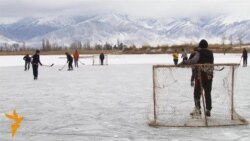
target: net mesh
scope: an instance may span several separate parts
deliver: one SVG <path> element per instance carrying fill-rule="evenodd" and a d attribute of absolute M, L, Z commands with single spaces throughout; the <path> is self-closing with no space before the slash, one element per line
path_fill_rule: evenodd
<path fill-rule="evenodd" d="M 170 65 L 163 65 L 153 66 L 153 103 L 152 120 L 148 125 L 161 126 L 172 126 L 176 127 L 181 126 L 214 126 L 231 125 L 248 124 L 248 122 L 237 113 L 234 107 L 236 103 L 233 98 L 235 94 L 234 91 L 236 74 L 239 64 L 218 64 L 216 65 L 197 65 L 181 67 L 178 67 Z M 211 94 L 212 100 L 212 104 L 211 117 L 205 116 L 205 112 L 203 107 L 203 103 L 202 99 L 200 100 L 201 104 L 201 116 L 190 116 L 190 114 L 193 110 L 195 106 L 194 101 L 194 87 L 191 87 L 191 83 L 192 67 L 198 68 L 199 72 L 204 71 L 212 71 L 213 75 L 212 88 Z"/>

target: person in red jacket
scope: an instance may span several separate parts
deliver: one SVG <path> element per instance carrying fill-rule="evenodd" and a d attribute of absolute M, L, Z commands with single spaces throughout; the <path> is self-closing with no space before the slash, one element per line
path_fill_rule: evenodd
<path fill-rule="evenodd" d="M 79 54 L 77 50 L 76 49 L 74 55 L 73 53 L 75 67 L 78 67 Z"/>

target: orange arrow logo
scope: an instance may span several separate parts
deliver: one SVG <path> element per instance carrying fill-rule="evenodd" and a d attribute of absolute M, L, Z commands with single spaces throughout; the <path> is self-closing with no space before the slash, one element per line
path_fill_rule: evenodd
<path fill-rule="evenodd" d="M 15 122 L 11 125 L 12 133 L 12 137 L 14 137 L 18 128 L 19 128 L 21 123 L 23 119 L 23 117 L 22 117 L 17 114 L 15 108 L 13 111 L 13 115 L 7 114 L 5 114 L 8 119 L 9 117 L 9 119 L 14 121 Z"/>

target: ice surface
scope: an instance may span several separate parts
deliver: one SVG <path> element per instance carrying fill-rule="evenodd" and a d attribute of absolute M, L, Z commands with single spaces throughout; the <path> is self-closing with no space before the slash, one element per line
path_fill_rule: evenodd
<path fill-rule="evenodd" d="M 152 101 L 152 64 L 173 64 L 171 55 L 162 54 L 164 55 L 109 55 L 109 65 L 105 66 L 93 66 L 89 64 L 81 65 L 73 71 L 58 71 L 67 61 L 58 57 L 66 57 L 64 56 L 45 56 L 41 55 L 41 60 L 43 64 L 56 64 L 52 67 L 39 67 L 39 76 L 37 81 L 33 81 L 32 70 L 24 71 L 22 56 L 0 56 L 0 140 L 7 141 L 12 140 L 10 130 L 11 121 L 5 118 L 4 113 L 11 113 L 13 109 L 16 109 L 17 113 L 25 117 L 14 139 L 16 141 L 103 141 L 127 141 L 131 140 L 142 141 L 148 140 L 153 141 L 180 140 L 190 140 L 194 141 L 199 140 L 216 140 L 220 141 L 229 140 L 240 140 L 245 141 L 250 139 L 250 129 L 249 125 L 245 126 L 220 127 L 212 128 L 153 128 L 148 126 L 148 119 Z M 248 73 L 249 67 L 240 67 L 238 71 L 236 88 L 237 94 L 235 98 L 237 105 L 236 111 L 249 121 L 250 117 L 249 109 L 250 105 L 249 87 L 250 81 Z M 240 54 L 215 54 L 215 63 L 239 63 L 240 59 Z M 88 62 L 83 59 L 82 62 Z"/>

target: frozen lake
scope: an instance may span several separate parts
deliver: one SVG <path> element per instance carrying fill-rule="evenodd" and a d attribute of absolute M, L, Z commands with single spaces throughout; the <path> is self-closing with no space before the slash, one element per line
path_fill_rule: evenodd
<path fill-rule="evenodd" d="M 152 101 L 152 64 L 173 64 L 171 55 L 164 55 L 109 55 L 108 60 L 109 65 L 105 66 L 92 66 L 88 60 L 80 60 L 87 65 L 81 65 L 73 71 L 57 71 L 66 63 L 66 59 L 59 59 L 66 56 L 45 56 L 41 55 L 41 63 L 49 65 L 54 62 L 54 67 L 39 67 L 39 76 L 37 81 L 33 81 L 32 70 L 24 71 L 22 56 L 0 56 L 0 139 L 6 141 L 12 140 L 10 130 L 11 121 L 5 118 L 5 113 L 11 113 L 14 108 L 20 115 L 24 116 L 24 120 L 21 125 L 14 140 L 17 141 L 97 141 L 101 140 L 108 141 L 131 141 L 129 140 L 143 141 L 188 140 L 192 141 L 205 140 L 229 141 L 230 140 L 249 141 L 250 137 L 250 125 L 241 126 L 202 128 L 153 128 L 148 126 L 149 119 L 148 119 Z M 249 67 L 240 67 L 237 74 L 236 94 L 237 111 L 250 122 L 250 99 L 249 92 L 250 90 Z M 241 54 L 215 54 L 215 63 L 239 63 Z"/>

